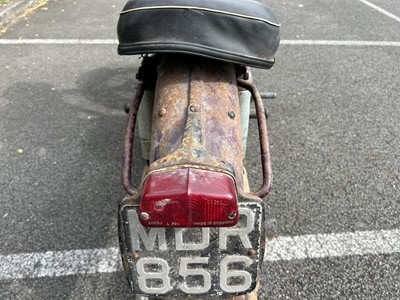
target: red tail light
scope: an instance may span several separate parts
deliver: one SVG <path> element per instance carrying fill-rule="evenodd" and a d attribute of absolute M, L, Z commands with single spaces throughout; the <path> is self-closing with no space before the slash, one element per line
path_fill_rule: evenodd
<path fill-rule="evenodd" d="M 231 176 L 217 172 L 207 171 L 189 168 L 175 170 L 150 174 L 145 181 L 140 206 L 140 220 L 142 225 L 150 227 L 224 227 L 235 225 L 239 219 L 236 189 L 234 181 Z"/>

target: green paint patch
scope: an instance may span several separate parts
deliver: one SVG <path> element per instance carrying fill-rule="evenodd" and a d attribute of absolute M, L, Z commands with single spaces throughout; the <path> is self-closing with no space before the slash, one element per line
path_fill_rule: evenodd
<path fill-rule="evenodd" d="M 6 4 L 10 2 L 10 0 L 0 0 L 0 5 L 2 5 Z"/>

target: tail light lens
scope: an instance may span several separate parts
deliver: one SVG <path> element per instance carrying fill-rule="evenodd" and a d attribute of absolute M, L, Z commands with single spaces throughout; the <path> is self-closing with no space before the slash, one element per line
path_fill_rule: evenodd
<path fill-rule="evenodd" d="M 140 220 L 142 225 L 150 227 L 226 227 L 235 225 L 239 219 L 238 208 L 238 204 L 235 183 L 231 176 L 217 172 L 207 171 L 190 168 L 181 169 L 161 172 L 150 174 L 145 181 L 140 206 Z"/>

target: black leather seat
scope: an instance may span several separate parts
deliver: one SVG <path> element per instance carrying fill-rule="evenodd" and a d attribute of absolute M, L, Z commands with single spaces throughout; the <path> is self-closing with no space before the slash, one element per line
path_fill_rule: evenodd
<path fill-rule="evenodd" d="M 279 44 L 280 36 L 280 25 L 270 8 L 259 2 L 250 0 L 129 0 L 121 13 L 118 25 L 118 34 L 119 42 L 118 53 L 124 55 L 155 53 L 185 53 L 199 55 L 221 60 L 229 61 L 240 64 L 263 68 L 270 68 L 274 63 L 274 56 Z"/>

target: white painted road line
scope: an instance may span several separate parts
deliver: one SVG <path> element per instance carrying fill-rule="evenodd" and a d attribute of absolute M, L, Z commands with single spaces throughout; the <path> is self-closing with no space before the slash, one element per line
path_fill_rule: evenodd
<path fill-rule="evenodd" d="M 334 46 L 369 46 L 390 47 L 400 47 L 400 42 L 392 41 L 361 41 L 339 40 L 282 40 L 279 44 L 286 45 L 311 45 Z"/>
<path fill-rule="evenodd" d="M 44 44 L 42 45 L 47 45 L 51 44 L 56 45 L 58 44 L 63 45 L 79 45 L 86 44 L 91 45 L 118 44 L 118 40 L 114 39 L 0 39 L 0 44 L 7 45 L 22 45 L 26 44 L 39 45 Z"/>
<path fill-rule="evenodd" d="M 290 260 L 312 258 L 339 257 L 357 255 L 372 255 L 400 253 L 400 230 L 383 230 L 379 231 L 370 231 L 349 233 L 327 234 L 308 235 L 292 237 L 280 237 L 268 243 L 267 247 L 266 260 L 271 261 Z"/>
<path fill-rule="evenodd" d="M 339 257 L 357 255 L 374 255 L 400 253 L 400 230 L 383 230 L 379 231 L 372 231 L 348 233 L 308 235 L 292 237 L 280 237 L 267 243 L 266 261 L 282 261 L 298 260 L 310 258 L 316 258 Z M 26 278 L 56 277 L 72 275 L 82 275 L 100 273 L 110 273 L 123 270 L 118 248 L 60 251 L 50 251 L 43 253 L 30 253 L 22 254 L 0 255 L 0 280 L 10 280 Z"/>
<path fill-rule="evenodd" d="M 0 39 L 0 45 L 117 45 L 119 40 L 109 39 Z M 335 46 L 368 46 L 391 47 L 400 47 L 400 42 L 394 41 L 361 41 L 339 40 L 281 40 L 281 45 L 312 45 Z"/>
<path fill-rule="evenodd" d="M 400 18 L 397 16 L 387 11 L 372 3 L 366 0 L 358 0 L 361 2 L 376 10 L 385 15 L 399 22 L 400 22 Z"/>
<path fill-rule="evenodd" d="M 122 270 L 122 266 L 118 248 L 111 248 L 107 249 L 96 249 L 82 250 L 60 251 L 50 251 L 43 253 L 34 253 L 16 254 L 0 256 L 0 280 L 7 280 L 27 278 L 54 277 L 73 275 L 81 275 L 99 273 L 110 273 Z"/>

